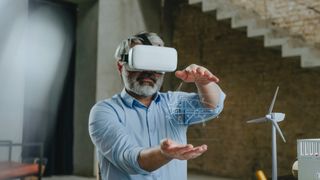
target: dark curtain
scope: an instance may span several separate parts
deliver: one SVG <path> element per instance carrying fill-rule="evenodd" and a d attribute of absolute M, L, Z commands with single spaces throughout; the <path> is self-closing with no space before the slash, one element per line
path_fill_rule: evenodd
<path fill-rule="evenodd" d="M 67 76 L 65 80 L 62 96 L 59 105 L 57 116 L 57 122 L 53 138 L 48 140 L 48 145 L 47 149 L 48 153 L 48 158 L 52 160 L 48 162 L 48 175 L 50 170 L 54 174 L 72 174 L 73 170 L 73 113 L 74 93 L 75 59 L 75 55 L 74 51 L 74 47 L 73 50 L 68 70 Z"/>

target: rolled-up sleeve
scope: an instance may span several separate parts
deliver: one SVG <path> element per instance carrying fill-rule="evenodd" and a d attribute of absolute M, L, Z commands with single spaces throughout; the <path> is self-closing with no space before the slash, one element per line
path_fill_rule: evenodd
<path fill-rule="evenodd" d="M 213 108 L 215 116 L 219 115 L 222 111 L 224 107 L 224 101 L 226 97 L 225 93 L 221 90 L 220 89 L 219 101 L 216 107 L 215 108 L 214 110 Z"/>
<path fill-rule="evenodd" d="M 201 101 L 199 95 L 196 93 L 190 93 L 180 92 L 172 94 L 171 98 L 171 102 L 172 101 L 176 103 L 171 103 L 171 106 L 169 106 L 171 114 L 173 119 L 178 123 L 183 123 L 184 125 L 188 125 L 195 124 L 207 121 L 216 117 L 221 113 L 224 107 L 224 101 L 226 96 L 224 92 L 220 90 L 219 99 L 219 101 L 217 105 L 214 109 L 210 108 L 207 108 L 205 103 Z"/>
<path fill-rule="evenodd" d="M 119 117 L 114 109 L 110 106 L 105 104 L 103 105 L 95 105 L 91 110 L 89 118 L 89 133 L 92 141 L 100 153 L 106 158 L 115 166 L 125 172 L 129 174 L 148 174 L 150 173 L 140 168 L 138 161 L 139 153 L 143 148 L 133 143 L 130 135 L 126 131 L 124 126 L 119 122 Z"/>

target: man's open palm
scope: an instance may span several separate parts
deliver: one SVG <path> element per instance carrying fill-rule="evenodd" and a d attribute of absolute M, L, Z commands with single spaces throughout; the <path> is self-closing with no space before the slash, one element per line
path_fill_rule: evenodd
<path fill-rule="evenodd" d="M 162 140 L 160 145 L 161 151 L 166 157 L 182 160 L 186 160 L 193 159 L 199 156 L 205 152 L 206 150 L 207 152 L 207 145 L 203 145 L 195 147 L 192 147 L 194 146 L 190 144 L 182 145 L 184 144 L 179 144 L 169 139 L 166 139 Z"/>

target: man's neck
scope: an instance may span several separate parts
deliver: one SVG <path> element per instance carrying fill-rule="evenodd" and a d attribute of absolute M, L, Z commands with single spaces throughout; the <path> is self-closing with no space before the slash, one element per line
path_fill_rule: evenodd
<path fill-rule="evenodd" d="M 142 96 L 130 91 L 126 89 L 126 92 L 130 95 L 136 99 L 140 102 L 147 107 L 149 107 L 149 106 L 151 103 L 153 99 L 153 95 L 151 96 Z"/>

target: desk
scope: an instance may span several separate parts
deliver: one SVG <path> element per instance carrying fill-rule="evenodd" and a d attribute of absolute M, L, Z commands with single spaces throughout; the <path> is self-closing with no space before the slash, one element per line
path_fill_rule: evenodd
<path fill-rule="evenodd" d="M 0 162 L 0 180 L 11 179 L 16 178 L 20 178 L 28 176 L 35 175 L 37 176 L 39 173 L 39 169 L 38 164 L 27 164 L 15 162 Z"/>

